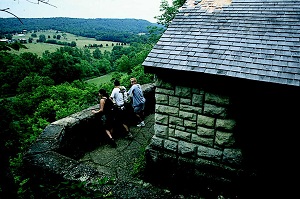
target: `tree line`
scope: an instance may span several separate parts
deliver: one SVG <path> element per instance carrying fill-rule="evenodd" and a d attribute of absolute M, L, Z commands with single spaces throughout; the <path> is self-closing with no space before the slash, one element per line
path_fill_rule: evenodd
<path fill-rule="evenodd" d="M 137 34 L 142 33 L 148 34 L 148 27 L 152 27 L 163 28 L 161 25 L 149 22 L 145 20 L 137 19 L 119 19 L 101 18 L 93 19 L 71 18 L 55 17 L 57 18 L 27 18 L 21 19 L 24 24 L 20 24 L 19 20 L 15 18 L 0 18 L 0 38 L 5 38 L 5 35 L 10 34 L 23 32 L 21 31 L 26 30 L 48 30 L 52 29 L 70 33 L 79 36 L 94 38 L 100 41 L 110 41 L 128 43 L 140 41 L 141 39 L 145 41 L 145 37 Z"/>

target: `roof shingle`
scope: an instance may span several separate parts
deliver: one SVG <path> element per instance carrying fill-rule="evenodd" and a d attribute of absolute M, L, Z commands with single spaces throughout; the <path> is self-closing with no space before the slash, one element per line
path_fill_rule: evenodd
<path fill-rule="evenodd" d="M 195 0 L 188 0 L 180 10 L 158 42 L 154 47 L 143 64 L 146 67 L 155 67 L 198 72 L 239 78 L 297 86 L 300 86 L 300 1 L 292 0 L 232 0 L 231 4 L 227 5 L 219 6 L 213 11 L 206 6 L 214 0 L 199 1 Z"/>

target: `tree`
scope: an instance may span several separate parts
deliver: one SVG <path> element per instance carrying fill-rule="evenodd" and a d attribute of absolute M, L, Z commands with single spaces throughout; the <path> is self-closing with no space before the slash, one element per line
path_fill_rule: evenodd
<path fill-rule="evenodd" d="M 76 45 L 77 45 L 75 41 L 72 41 L 70 44 L 71 47 L 76 47 Z"/>
<path fill-rule="evenodd" d="M 39 40 L 38 41 L 43 43 L 44 42 L 46 41 L 46 36 L 44 34 L 40 34 L 42 35 L 39 35 Z"/>
<path fill-rule="evenodd" d="M 31 73 L 31 74 L 23 79 L 18 85 L 18 90 L 17 88 L 18 93 L 32 92 L 33 91 L 38 87 L 44 85 L 48 86 L 53 85 L 54 85 L 54 81 L 48 77 L 43 77 L 38 75 L 34 73 Z"/>
<path fill-rule="evenodd" d="M 159 39 L 164 31 L 165 30 L 164 28 L 160 28 L 155 26 L 150 26 L 147 28 L 149 33 L 150 34 L 149 39 L 148 38 L 150 44 L 156 44 Z"/>
<path fill-rule="evenodd" d="M 98 49 L 100 48 L 96 48 L 93 52 L 93 57 L 96 59 L 100 59 L 102 56 L 102 52 Z"/>
<path fill-rule="evenodd" d="M 115 69 L 116 67 L 117 71 L 122 72 L 130 73 L 131 67 L 130 61 L 128 57 L 129 56 L 123 55 L 122 56 L 122 57 L 116 60 L 115 63 Z"/>
<path fill-rule="evenodd" d="M 9 51 L 13 49 L 13 50 L 17 50 L 17 51 L 22 48 L 27 49 L 28 49 L 26 46 L 18 42 L 12 43 L 2 43 L 1 41 L 0 46 L 0 51 Z"/>
<path fill-rule="evenodd" d="M 111 72 L 111 64 L 109 60 L 105 58 L 103 58 L 94 62 L 95 67 L 98 69 L 100 75 L 106 74 L 110 72 Z"/>
<path fill-rule="evenodd" d="M 162 0 L 161 3 L 160 7 L 160 11 L 164 12 L 159 16 L 154 17 L 159 21 L 157 23 L 166 26 L 164 27 L 168 27 L 171 22 L 174 18 L 177 13 L 178 13 L 178 9 L 185 3 L 185 0 L 173 0 L 171 5 L 170 6 L 167 0 Z"/>
<path fill-rule="evenodd" d="M 11 40 L 12 40 L 13 35 L 11 34 L 6 34 L 5 38 L 6 36 L 6 39 Z"/>
<path fill-rule="evenodd" d="M 82 79 L 96 75 L 95 74 L 95 70 L 93 66 L 87 61 L 85 60 L 81 60 L 80 63 L 76 63 L 75 66 L 78 71 L 80 71 L 80 77 L 78 78 Z"/>

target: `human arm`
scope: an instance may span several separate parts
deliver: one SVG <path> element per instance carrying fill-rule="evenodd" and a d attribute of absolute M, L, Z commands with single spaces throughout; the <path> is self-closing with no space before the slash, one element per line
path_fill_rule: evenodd
<path fill-rule="evenodd" d="M 129 97 L 131 97 L 132 99 L 133 95 L 133 88 L 135 87 L 132 86 L 127 93 Z"/>
<path fill-rule="evenodd" d="M 104 107 L 105 103 L 105 101 L 106 100 L 102 99 L 100 101 L 100 107 L 98 111 L 94 110 L 92 110 L 92 113 L 96 113 L 103 112 Z"/>
<path fill-rule="evenodd" d="M 116 103 L 116 91 L 117 93 L 116 88 L 114 88 L 111 93 L 111 94 L 109 98 L 115 103 Z"/>

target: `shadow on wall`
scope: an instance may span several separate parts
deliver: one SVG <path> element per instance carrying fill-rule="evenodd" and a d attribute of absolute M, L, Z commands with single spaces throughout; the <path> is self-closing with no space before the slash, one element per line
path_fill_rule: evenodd
<path fill-rule="evenodd" d="M 300 108 L 299 104 L 300 100 L 299 92 L 296 90 L 290 90 L 286 88 L 285 90 L 270 90 L 256 94 L 251 93 L 239 101 L 244 103 L 239 105 L 239 120 L 241 131 L 244 134 L 239 135 L 239 141 L 243 147 L 242 149 L 247 159 L 244 160 L 246 165 L 256 169 L 257 173 L 257 180 L 252 185 L 252 190 L 257 190 L 260 194 L 264 193 L 269 196 L 273 193 L 277 198 L 279 194 L 283 194 L 285 198 L 296 189 L 293 188 L 293 179 L 298 170 L 296 166 L 296 160 L 294 157 L 298 156 L 297 143 L 294 132 L 299 132 L 299 116 Z"/>

